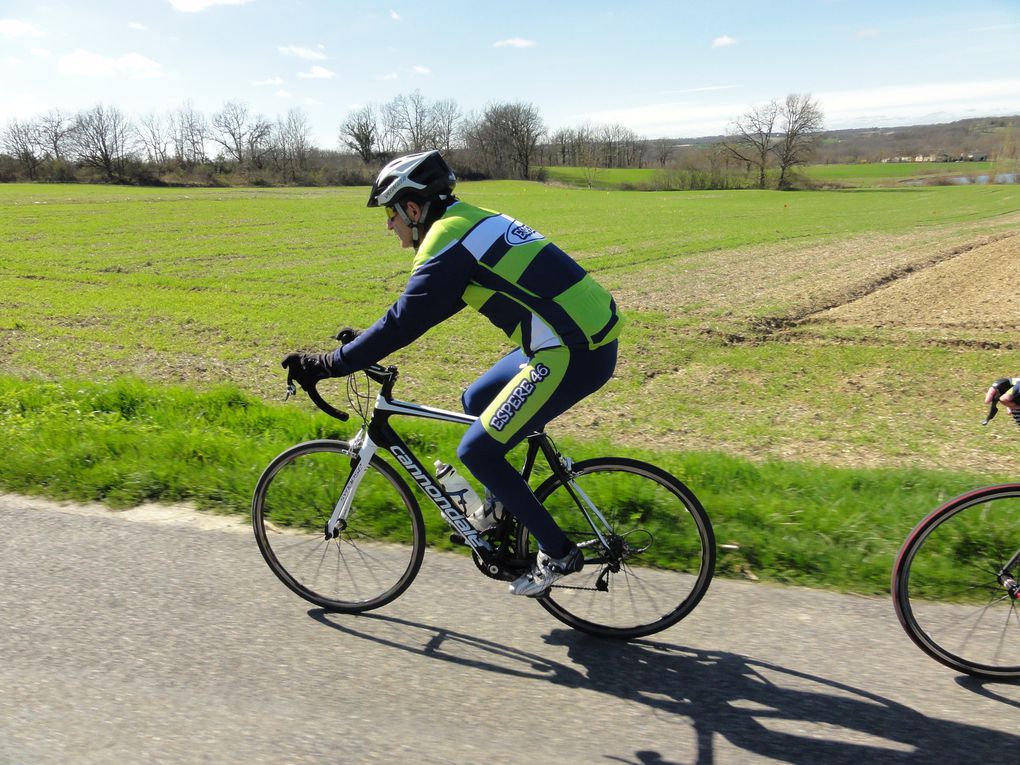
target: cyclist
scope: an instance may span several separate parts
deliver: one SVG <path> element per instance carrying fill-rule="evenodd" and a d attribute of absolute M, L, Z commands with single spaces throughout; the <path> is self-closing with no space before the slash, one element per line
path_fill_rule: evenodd
<path fill-rule="evenodd" d="M 496 513 L 497 502 L 515 515 L 537 539 L 539 550 L 531 570 L 510 584 L 513 595 L 540 596 L 558 579 L 583 567 L 582 554 L 560 529 L 506 457 L 515 445 L 606 383 L 614 371 L 622 319 L 611 296 L 582 267 L 538 232 L 509 216 L 467 204 L 454 196 L 455 175 L 437 150 L 397 158 L 383 168 L 372 187 L 367 206 L 385 208 L 388 228 L 396 234 L 402 247 L 415 249 L 411 276 L 402 294 L 380 319 L 353 340 L 329 353 L 290 353 L 282 363 L 302 385 L 364 369 L 413 341 L 469 304 L 509 336 L 517 346 L 468 387 L 461 398 L 464 411 L 477 417 L 458 446 L 457 457 L 487 489 L 486 511 Z"/>

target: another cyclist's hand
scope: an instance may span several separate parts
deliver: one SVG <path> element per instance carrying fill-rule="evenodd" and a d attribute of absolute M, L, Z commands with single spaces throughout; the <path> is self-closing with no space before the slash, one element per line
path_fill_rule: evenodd
<path fill-rule="evenodd" d="M 1004 406 L 1011 412 L 1020 410 L 1020 403 L 1014 402 L 1014 396 L 1016 389 L 1009 378 L 1001 378 L 990 386 L 985 396 L 985 404 L 990 404 L 996 400 Z"/>
<path fill-rule="evenodd" d="M 280 365 L 288 370 L 288 374 L 304 388 L 312 387 L 321 380 L 334 376 L 329 362 L 331 354 L 323 353 L 307 353 L 293 352 L 286 355 Z"/>

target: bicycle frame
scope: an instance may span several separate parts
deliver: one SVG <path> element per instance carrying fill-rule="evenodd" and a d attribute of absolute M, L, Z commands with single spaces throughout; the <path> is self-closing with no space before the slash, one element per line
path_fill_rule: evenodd
<path fill-rule="evenodd" d="M 384 385 L 376 398 L 372 417 L 351 441 L 351 447 L 356 453 L 350 474 L 325 529 L 327 538 L 335 537 L 346 521 L 355 492 L 373 457 L 380 448 L 388 451 L 437 508 L 446 521 L 482 559 L 493 548 L 472 526 L 463 512 L 430 471 L 426 469 L 388 421 L 394 416 L 408 416 L 454 423 L 469 426 L 478 419 L 473 416 L 392 399 L 390 395 L 395 376 L 382 377 L 373 376 Z M 591 501 L 572 481 L 569 474 L 570 461 L 560 456 L 544 433 L 539 432 L 528 436 L 528 447 L 522 472 L 525 481 L 529 481 L 538 455 L 540 451 L 586 517 L 601 542 L 608 547 L 606 539 L 591 518 L 592 511 L 605 527 L 605 520 Z"/>

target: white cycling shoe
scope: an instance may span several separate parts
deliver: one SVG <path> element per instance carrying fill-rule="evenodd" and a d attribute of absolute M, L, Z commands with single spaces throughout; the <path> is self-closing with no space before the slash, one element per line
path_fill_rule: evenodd
<path fill-rule="evenodd" d="M 567 575 L 581 570 L 584 562 L 581 551 L 575 547 L 568 554 L 561 558 L 552 558 L 543 551 L 539 551 L 531 570 L 517 579 L 509 585 L 509 593 L 516 595 L 521 595 L 529 597 L 538 597 L 545 594 L 554 582 Z"/>

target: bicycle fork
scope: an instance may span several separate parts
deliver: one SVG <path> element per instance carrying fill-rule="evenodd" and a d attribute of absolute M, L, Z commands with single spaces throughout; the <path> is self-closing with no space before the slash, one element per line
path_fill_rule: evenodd
<path fill-rule="evenodd" d="M 1006 565 L 1001 568 L 997 576 L 998 582 L 1003 586 L 1010 597 L 1015 600 L 1020 600 L 1020 584 L 1015 577 L 1009 574 L 1009 571 L 1015 568 L 1020 562 L 1020 551 L 1019 549 Z"/>
<path fill-rule="evenodd" d="M 351 450 L 356 454 L 353 458 L 352 470 L 324 530 L 325 539 L 329 540 L 337 538 L 346 525 L 354 495 L 368 469 L 378 448 L 366 431 L 362 431 L 350 442 Z"/>

